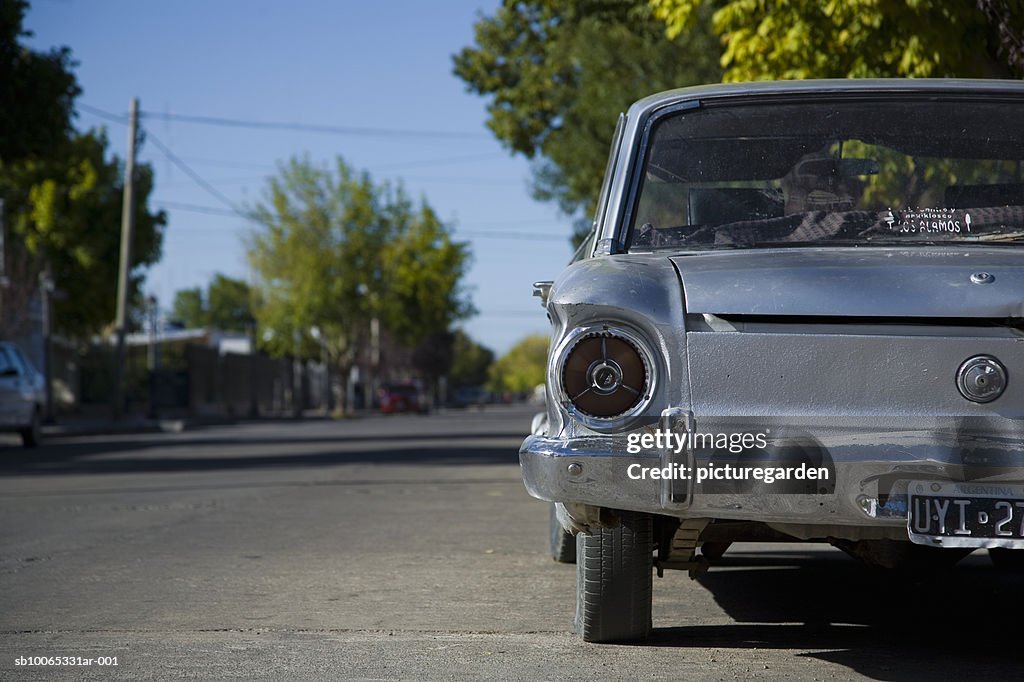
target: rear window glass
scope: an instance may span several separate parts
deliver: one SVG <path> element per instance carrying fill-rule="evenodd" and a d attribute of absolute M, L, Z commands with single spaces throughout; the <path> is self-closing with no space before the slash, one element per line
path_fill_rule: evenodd
<path fill-rule="evenodd" d="M 1024 101 L 989 101 L 917 97 L 901 99 L 813 100 L 783 103 L 709 106 L 668 115 L 655 124 L 643 168 L 642 184 L 630 231 L 630 249 L 685 248 L 734 248 L 828 243 L 871 244 L 926 244 L 943 241 L 1024 243 Z"/>

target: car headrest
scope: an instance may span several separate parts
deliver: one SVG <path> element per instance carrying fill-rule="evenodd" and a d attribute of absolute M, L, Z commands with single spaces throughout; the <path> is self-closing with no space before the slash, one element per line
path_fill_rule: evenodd
<path fill-rule="evenodd" d="M 1024 184 L 1016 183 L 1005 183 L 1003 184 L 979 185 L 950 185 L 945 192 L 945 207 L 950 208 L 972 208 L 1020 205 L 1024 205 Z"/>
<path fill-rule="evenodd" d="M 689 225 L 722 224 L 744 221 L 768 219 L 783 216 L 783 196 L 781 191 L 769 188 L 690 188 L 688 197 Z"/>

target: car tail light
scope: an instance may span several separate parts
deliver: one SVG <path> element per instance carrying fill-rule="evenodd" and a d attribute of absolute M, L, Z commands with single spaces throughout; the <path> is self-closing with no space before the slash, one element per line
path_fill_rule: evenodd
<path fill-rule="evenodd" d="M 649 399 L 651 379 L 650 362 L 644 349 L 632 335 L 620 330 L 603 328 L 584 333 L 568 346 L 562 362 L 562 387 L 566 399 L 583 415 L 600 419 L 610 419 L 632 412 Z"/>

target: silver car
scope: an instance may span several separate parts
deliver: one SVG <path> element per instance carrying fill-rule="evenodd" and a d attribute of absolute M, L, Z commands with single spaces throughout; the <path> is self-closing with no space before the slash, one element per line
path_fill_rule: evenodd
<path fill-rule="evenodd" d="M 994 562 L 1020 567 L 1024 560 L 1024 82 L 948 80 L 843 80 L 704 86 L 658 94 L 635 103 L 618 123 L 592 233 L 557 280 L 535 284 L 553 326 L 547 378 L 547 409 L 520 450 L 525 487 L 536 497 L 556 504 L 551 544 L 558 559 L 571 560 L 567 538 L 576 534 L 577 630 L 588 642 L 643 638 L 650 631 L 652 572 L 672 569 L 703 572 L 735 541 L 805 540 L 831 543 L 866 563 L 918 573 L 953 564 L 975 548 L 988 548 Z"/>
<path fill-rule="evenodd" d="M 43 377 L 13 343 L 0 341 L 0 430 L 19 433 L 24 447 L 33 447 L 39 443 L 41 418 L 45 398 Z"/>

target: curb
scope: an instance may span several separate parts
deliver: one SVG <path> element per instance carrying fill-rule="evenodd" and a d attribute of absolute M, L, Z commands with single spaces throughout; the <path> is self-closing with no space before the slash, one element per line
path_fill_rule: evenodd
<path fill-rule="evenodd" d="M 92 436 L 164 433 L 175 433 L 183 431 L 190 427 L 182 420 L 156 420 L 144 422 L 113 423 L 54 425 L 44 426 L 42 430 L 44 438 L 51 439 Z"/>
<path fill-rule="evenodd" d="M 175 419 L 128 420 L 121 422 L 100 420 L 93 422 L 44 425 L 42 431 L 43 437 L 49 439 L 80 437 L 167 433 L 178 433 L 210 427 L 244 424 L 267 424 L 277 422 L 318 421 L 334 419 L 320 415 L 303 415 L 296 417 L 269 416 L 260 418 L 196 417 Z M 361 418 L 360 414 L 348 418 Z"/>

